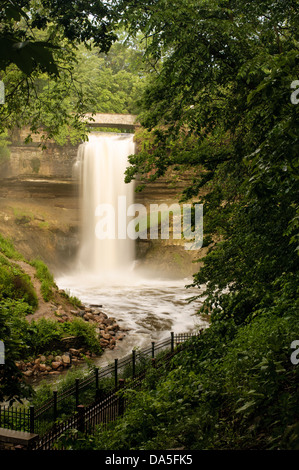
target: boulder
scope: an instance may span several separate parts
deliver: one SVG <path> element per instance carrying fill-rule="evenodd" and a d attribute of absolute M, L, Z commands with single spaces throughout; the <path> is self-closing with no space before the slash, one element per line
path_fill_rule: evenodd
<path fill-rule="evenodd" d="M 62 362 L 58 361 L 53 361 L 52 364 L 52 369 L 56 370 L 63 365 Z"/>
<path fill-rule="evenodd" d="M 108 340 L 108 342 L 111 338 L 110 334 L 105 333 L 101 333 L 103 334 L 101 335 L 104 340 Z"/>
<path fill-rule="evenodd" d="M 70 354 L 75 355 L 73 356 L 78 356 L 80 355 L 80 351 L 79 350 L 74 348 L 70 348 L 69 350 Z"/>
<path fill-rule="evenodd" d="M 94 308 L 93 307 L 92 312 L 94 315 L 99 315 L 101 312 L 99 309 Z"/>
<path fill-rule="evenodd" d="M 27 377 L 31 377 L 33 375 L 33 371 L 32 370 L 28 370 L 24 372 L 24 375 Z"/>
<path fill-rule="evenodd" d="M 70 354 L 66 354 L 62 355 L 62 360 L 63 364 L 69 366 L 71 363 L 71 359 Z"/>

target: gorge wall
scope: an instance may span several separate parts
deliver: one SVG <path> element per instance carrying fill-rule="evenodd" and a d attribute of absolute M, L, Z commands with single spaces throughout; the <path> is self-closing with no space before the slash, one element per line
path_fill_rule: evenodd
<path fill-rule="evenodd" d="M 72 175 L 73 165 L 76 160 L 78 145 L 68 145 L 60 146 L 52 141 L 48 142 L 46 149 L 42 149 L 38 134 L 31 143 L 25 145 L 24 140 L 28 133 L 27 129 L 13 131 L 10 137 L 10 160 L 0 165 L 0 233 L 4 236 L 12 239 L 17 249 L 29 259 L 39 257 L 47 263 L 55 274 L 71 268 L 79 245 L 80 222 L 79 185 Z M 188 276 L 198 270 L 200 263 L 194 261 L 202 257 L 206 249 L 202 248 L 199 252 L 186 251 L 181 240 L 138 240 L 136 246 L 137 268 L 151 269 L 154 274 L 177 277 Z M 146 186 L 144 190 L 135 194 L 135 202 L 145 205 L 166 203 L 171 204 L 178 201 L 179 195 L 190 179 L 189 175 L 183 175 L 172 184 L 168 176 Z"/>

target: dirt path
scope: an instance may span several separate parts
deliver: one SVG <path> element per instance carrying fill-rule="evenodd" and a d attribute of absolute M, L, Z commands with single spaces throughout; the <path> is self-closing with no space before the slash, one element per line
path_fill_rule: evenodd
<path fill-rule="evenodd" d="M 24 261 L 17 261 L 17 263 L 24 272 L 30 276 L 32 283 L 37 295 L 38 301 L 38 307 L 34 314 L 30 315 L 26 317 L 29 321 L 36 320 L 43 317 L 46 318 L 56 318 L 53 311 L 53 304 L 44 301 L 41 291 L 41 283 L 35 275 L 36 273 L 36 268 L 32 266 Z"/>

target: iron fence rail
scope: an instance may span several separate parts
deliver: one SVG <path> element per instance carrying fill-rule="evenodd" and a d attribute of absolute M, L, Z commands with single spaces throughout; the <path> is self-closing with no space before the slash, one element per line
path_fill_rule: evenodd
<path fill-rule="evenodd" d="M 0 408 L 0 426 L 4 428 L 13 429 L 17 431 L 25 431 L 30 432 L 30 428 L 32 427 L 31 416 L 32 412 L 30 408 L 26 407 L 12 407 L 8 405 L 2 405 Z"/>
<path fill-rule="evenodd" d="M 75 383 L 61 392 L 53 391 L 53 396 L 38 407 L 20 408 L 0 405 L 0 427 L 37 433 L 41 436 L 40 444 L 43 449 L 47 448 L 46 440 L 41 438 L 46 434 L 51 442 L 64 432 L 79 424 L 76 420 L 78 406 L 84 404 L 83 393 L 87 392 L 91 395 L 85 401 L 85 422 L 88 416 L 89 423 L 109 422 L 119 415 L 119 386 L 121 377 L 126 379 L 131 378 L 130 387 L 138 386 L 144 378 L 146 369 L 152 364 L 156 367 L 160 364 L 164 363 L 182 348 L 176 348 L 191 338 L 199 335 L 201 331 L 197 333 L 183 333 L 177 334 L 171 333 L 170 337 L 162 340 L 158 343 L 152 342 L 151 346 L 143 349 L 136 349 L 130 354 L 119 360 L 115 359 L 114 364 L 109 364 L 101 369 L 97 368 L 81 379 L 75 379 Z M 105 392 L 101 387 L 103 380 L 111 378 L 110 390 Z M 66 409 L 69 410 L 70 417 L 66 417 Z M 58 423 L 59 418 L 64 424 Z"/>
<path fill-rule="evenodd" d="M 73 442 L 78 437 L 78 433 L 91 434 L 96 427 L 100 425 L 105 428 L 110 423 L 114 421 L 123 414 L 129 401 L 123 393 L 127 387 L 124 380 L 120 379 L 119 385 L 117 389 L 111 391 L 106 395 L 92 404 L 85 407 L 80 404 L 77 408 L 77 412 L 74 419 L 69 419 L 60 425 L 56 426 L 48 433 L 41 438 L 35 445 L 34 450 L 52 450 L 62 436 L 68 437 L 68 433 L 71 433 Z M 173 357 L 184 349 L 183 343 L 179 343 L 181 347 L 172 350 L 154 362 L 154 367 L 159 368 L 168 364 Z M 129 389 L 136 389 L 140 388 L 147 374 L 148 369 L 146 369 L 133 380 L 128 382 Z M 64 443 L 60 440 L 58 450 L 63 450 L 66 448 Z"/>

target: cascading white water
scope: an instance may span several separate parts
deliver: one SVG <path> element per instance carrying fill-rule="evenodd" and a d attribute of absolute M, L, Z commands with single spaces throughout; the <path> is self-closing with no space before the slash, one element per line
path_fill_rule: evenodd
<path fill-rule="evenodd" d="M 108 204 L 115 208 L 115 219 L 118 219 L 117 209 L 119 196 L 125 196 L 127 207 L 134 203 L 134 185 L 124 183 L 124 174 L 128 164 L 128 156 L 136 151 L 132 134 L 101 134 L 90 134 L 89 141 L 79 146 L 77 161 L 74 166 L 74 176 L 79 177 L 81 182 L 81 239 L 77 262 L 70 272 L 56 279 L 57 284 L 61 289 L 65 289 L 78 298 L 86 305 L 97 304 L 102 305 L 102 311 L 115 318 L 120 326 L 130 330 L 129 334 L 114 351 L 106 351 L 102 361 L 111 359 L 115 352 L 117 358 L 138 346 L 143 347 L 149 344 L 150 340 L 158 340 L 169 335 L 169 331 L 179 332 L 194 331 L 195 325 L 204 323 L 197 319 L 194 314 L 200 303 L 189 304 L 187 298 L 198 293 L 198 289 L 186 290 L 184 286 L 192 281 L 191 279 L 171 280 L 160 278 L 158 269 L 154 278 L 134 270 L 134 241 L 130 238 L 100 239 L 96 238 L 96 228 L 99 218 L 96 210 L 99 205 Z"/>
<path fill-rule="evenodd" d="M 117 210 L 119 197 L 123 197 L 127 207 L 121 207 L 125 212 L 129 205 L 133 204 L 134 192 L 133 183 L 128 184 L 124 183 L 124 174 L 128 164 L 128 156 L 134 153 L 135 147 L 132 134 L 114 134 L 90 134 L 89 141 L 79 145 L 77 161 L 75 165 L 75 169 L 81 181 L 81 217 L 82 223 L 80 249 L 78 255 L 78 267 L 80 271 L 86 272 L 90 275 L 96 275 L 104 278 L 130 268 L 134 260 L 134 241 L 129 238 L 121 239 L 117 236 L 118 230 L 117 224 L 118 216 Z M 96 228 L 99 218 L 96 213 L 98 207 L 108 205 L 115 210 L 115 217 L 111 224 L 115 226 L 115 238 L 99 239 L 96 235 Z M 110 217 L 107 212 L 106 217 Z"/>

